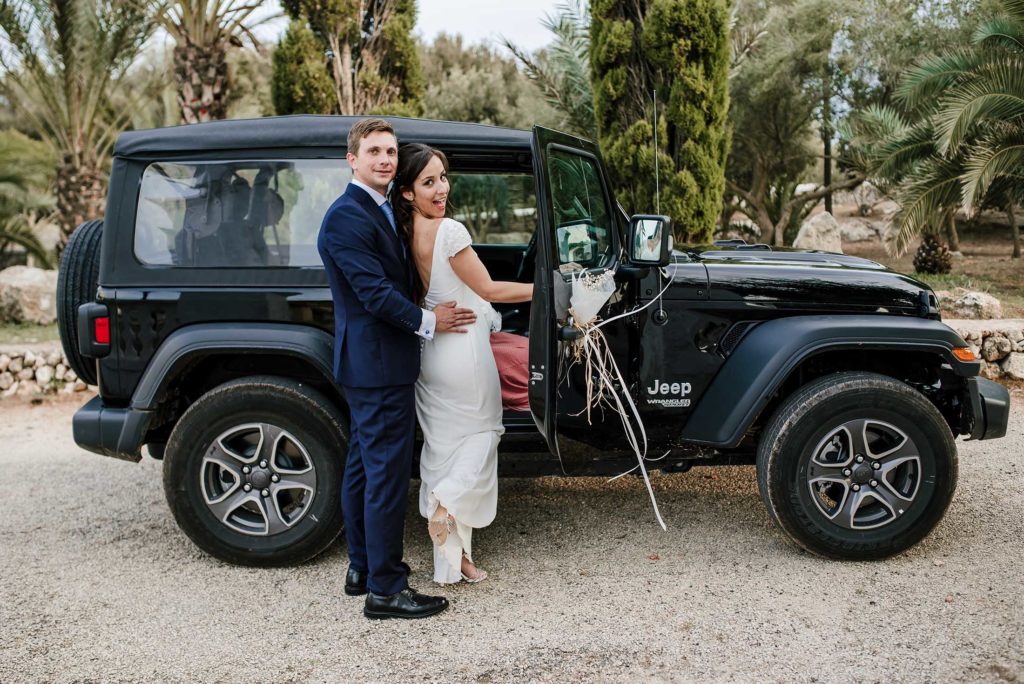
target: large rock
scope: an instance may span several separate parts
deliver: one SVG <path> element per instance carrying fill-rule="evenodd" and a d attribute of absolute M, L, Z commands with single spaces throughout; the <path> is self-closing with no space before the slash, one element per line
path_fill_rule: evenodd
<path fill-rule="evenodd" d="M 1012 346 L 1011 342 L 1006 338 L 1000 335 L 994 335 L 985 339 L 982 348 L 982 356 L 985 361 L 992 362 L 1000 360 L 1007 356 L 1011 352 Z"/>
<path fill-rule="evenodd" d="M 1011 353 L 1006 358 L 1001 365 L 1003 372 L 1008 376 L 1018 380 L 1024 380 L 1024 353 Z"/>
<path fill-rule="evenodd" d="M 990 380 L 999 380 L 1003 375 L 1002 367 L 998 363 L 982 362 L 982 366 L 980 374 L 983 377 Z"/>
<path fill-rule="evenodd" d="M 56 321 L 56 298 L 57 272 L 23 266 L 13 266 L 0 272 L 0 322 L 50 324 Z"/>
<path fill-rule="evenodd" d="M 842 243 L 874 241 L 881 239 L 881 234 L 879 229 L 874 222 L 868 219 L 860 217 L 851 216 L 836 219 L 840 230 Z"/>
<path fill-rule="evenodd" d="M 801 227 L 796 238 L 793 243 L 793 247 L 801 249 L 818 250 L 842 253 L 841 231 L 838 224 L 833 216 L 827 212 L 822 212 L 807 219 Z"/>
<path fill-rule="evenodd" d="M 41 387 L 45 387 L 50 383 L 54 376 L 54 369 L 49 366 L 43 366 L 36 369 L 34 375 L 36 381 Z"/>
<path fill-rule="evenodd" d="M 1002 317 L 1002 311 L 1001 304 L 998 299 L 991 295 L 983 292 L 969 291 L 959 288 L 951 292 L 941 291 L 936 293 L 945 317 L 956 319 L 998 319 Z"/>
<path fill-rule="evenodd" d="M 726 228 L 715 233 L 714 239 L 719 240 L 723 240 L 742 239 L 751 244 L 760 242 L 760 228 L 751 220 L 745 216 L 734 216 Z"/>

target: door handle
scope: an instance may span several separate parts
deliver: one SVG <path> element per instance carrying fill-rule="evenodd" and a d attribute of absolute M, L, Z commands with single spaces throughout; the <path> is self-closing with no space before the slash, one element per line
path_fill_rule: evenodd
<path fill-rule="evenodd" d="M 573 341 L 580 338 L 583 334 L 581 330 L 574 326 L 570 326 L 562 326 L 558 331 L 558 337 L 559 341 Z"/>

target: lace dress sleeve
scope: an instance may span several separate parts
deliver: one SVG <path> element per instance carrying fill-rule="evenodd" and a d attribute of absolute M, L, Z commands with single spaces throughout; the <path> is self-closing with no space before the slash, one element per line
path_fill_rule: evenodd
<path fill-rule="evenodd" d="M 468 231 L 462 223 L 452 220 L 445 225 L 445 233 L 443 237 L 444 255 L 449 259 L 453 257 L 464 249 L 472 244 L 472 240 Z"/>

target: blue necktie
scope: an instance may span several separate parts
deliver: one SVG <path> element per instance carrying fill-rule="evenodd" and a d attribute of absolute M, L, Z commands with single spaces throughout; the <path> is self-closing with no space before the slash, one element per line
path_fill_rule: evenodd
<path fill-rule="evenodd" d="M 391 205 L 388 201 L 386 201 L 380 205 L 379 205 L 388 220 L 389 223 L 396 235 L 398 235 L 397 230 L 396 222 Z"/>
<path fill-rule="evenodd" d="M 396 222 L 391 205 L 387 200 L 383 204 L 379 205 L 386 217 L 395 234 L 399 239 L 399 243 L 404 257 L 406 254 L 406 248 L 404 242 L 399 234 L 398 234 Z"/>

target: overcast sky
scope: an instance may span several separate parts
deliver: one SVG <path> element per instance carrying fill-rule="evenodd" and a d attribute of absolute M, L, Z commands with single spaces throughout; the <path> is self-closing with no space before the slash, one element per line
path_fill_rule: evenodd
<path fill-rule="evenodd" d="M 554 10 L 553 0 L 418 0 L 418 16 L 414 32 L 429 43 L 440 33 L 461 34 L 468 43 L 489 43 L 497 47 L 500 35 L 509 38 L 516 44 L 530 51 L 540 48 L 550 41 L 551 35 L 541 24 L 543 17 Z M 256 32 L 264 42 L 276 42 L 286 27 L 287 20 L 282 18 L 261 27 Z M 275 1 L 264 3 L 263 12 L 270 13 L 279 10 L 279 4 Z"/>
<path fill-rule="evenodd" d="M 552 12 L 554 3 L 550 0 L 419 0 L 416 33 L 430 43 L 439 32 L 460 33 L 469 43 L 491 42 L 496 45 L 499 36 L 507 37 L 516 44 L 531 51 L 546 45 L 550 40 L 551 34 L 540 24 L 545 14 Z"/>

